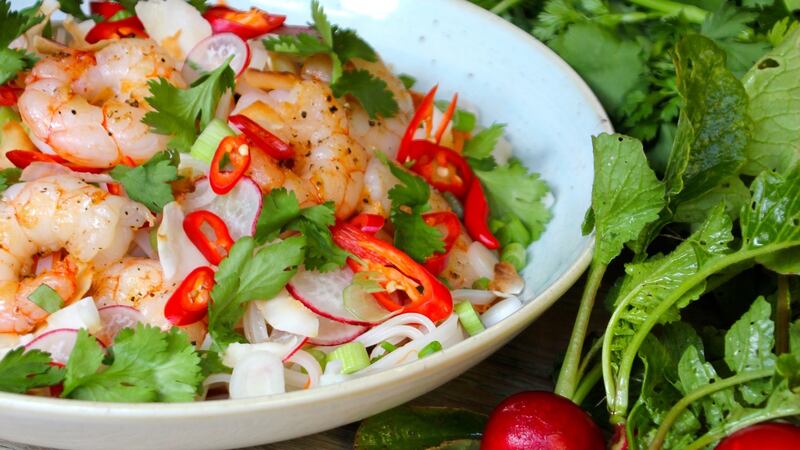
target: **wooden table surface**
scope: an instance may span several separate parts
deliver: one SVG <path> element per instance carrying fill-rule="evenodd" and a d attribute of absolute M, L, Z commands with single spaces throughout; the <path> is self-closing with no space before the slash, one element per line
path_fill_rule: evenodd
<path fill-rule="evenodd" d="M 580 279 L 572 288 L 535 322 L 499 351 L 463 375 L 435 390 L 412 401 L 416 405 L 461 407 L 488 414 L 503 398 L 519 391 L 537 389 L 552 389 L 554 384 L 553 364 L 566 347 L 578 305 L 584 278 Z M 280 443 L 252 447 L 245 450 L 310 450 L 351 449 L 357 423 L 318 434 Z M 22 446 L 11 443 L 0 441 L 0 448 L 19 450 L 40 450 L 36 447 Z M 596 329 L 603 324 L 603 317 L 593 317 L 592 329 Z M 600 315 L 596 307 L 595 316 Z"/>

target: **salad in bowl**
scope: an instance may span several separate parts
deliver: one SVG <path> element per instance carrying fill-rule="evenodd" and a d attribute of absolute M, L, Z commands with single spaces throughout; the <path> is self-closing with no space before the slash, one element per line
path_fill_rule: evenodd
<path fill-rule="evenodd" d="M 193 1 L 91 2 L 88 15 L 77 1 L 41 2 L 16 12 L 0 0 L 1 50 L 0 108 L 0 210 L 0 390 L 34 395 L 111 402 L 171 402 L 265 396 L 333 384 L 417 361 L 496 325 L 521 308 L 526 248 L 540 236 L 550 218 L 551 197 L 546 183 L 514 158 L 502 125 L 479 119 L 478 108 L 459 96 L 437 98 L 437 86 L 417 86 L 412 75 L 397 74 L 355 30 L 333 25 L 317 2 L 311 2 L 312 24 L 291 24 L 292 17 Z"/>

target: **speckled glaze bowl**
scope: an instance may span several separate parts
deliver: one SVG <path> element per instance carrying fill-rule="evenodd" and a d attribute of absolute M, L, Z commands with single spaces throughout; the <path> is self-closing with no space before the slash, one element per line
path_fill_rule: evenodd
<path fill-rule="evenodd" d="M 611 130 L 606 114 L 586 84 L 553 52 L 521 30 L 467 2 L 459 0 L 330 0 L 321 2 L 333 23 L 356 28 L 397 71 L 414 75 L 422 89 L 440 82 L 439 95 L 445 98 L 455 92 L 479 107 L 482 123 L 504 122 L 516 155 L 551 184 L 556 200 L 546 234 L 529 249 L 524 308 L 499 324 L 455 346 L 414 363 L 337 385 L 270 397 L 182 404 L 116 404 L 42 398 L 0 393 L 0 439 L 51 447 L 85 449 L 216 449 L 249 446 L 311 434 L 352 422 L 405 402 L 427 392 L 460 375 L 509 341 L 554 303 L 588 266 L 593 240 L 580 234 L 580 225 L 590 201 L 593 168 L 590 136 Z M 293 24 L 310 20 L 308 0 L 254 0 L 255 6 L 287 15 Z M 14 9 L 32 2 L 11 0 Z M 231 1 L 234 6 L 247 7 L 248 1 Z"/>

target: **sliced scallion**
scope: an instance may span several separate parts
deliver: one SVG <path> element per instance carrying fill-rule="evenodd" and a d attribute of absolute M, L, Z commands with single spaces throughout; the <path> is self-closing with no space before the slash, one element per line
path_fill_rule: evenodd
<path fill-rule="evenodd" d="M 234 135 L 233 130 L 225 123 L 218 119 L 212 119 L 199 136 L 191 148 L 190 155 L 195 158 L 204 162 L 211 163 L 214 155 L 220 143 L 225 137 Z"/>
<path fill-rule="evenodd" d="M 364 345 L 360 342 L 351 342 L 342 345 L 332 352 L 327 355 L 327 363 L 338 359 L 342 364 L 342 374 L 351 374 L 369 366 L 370 362 L 369 356 Z"/>
<path fill-rule="evenodd" d="M 526 251 L 524 246 L 517 242 L 512 242 L 503 248 L 502 250 L 500 259 L 509 263 L 514 266 L 517 271 L 521 270 L 525 267 L 526 261 Z"/>
<path fill-rule="evenodd" d="M 442 350 L 443 347 L 439 341 L 434 340 L 425 346 L 419 351 L 418 356 L 419 359 L 422 359 L 432 354 Z"/>
<path fill-rule="evenodd" d="M 478 315 L 475 311 L 472 304 L 468 301 L 465 301 L 458 303 L 454 306 L 454 310 L 458 316 L 460 322 L 469 335 L 473 336 L 485 330 L 485 328 Z"/>

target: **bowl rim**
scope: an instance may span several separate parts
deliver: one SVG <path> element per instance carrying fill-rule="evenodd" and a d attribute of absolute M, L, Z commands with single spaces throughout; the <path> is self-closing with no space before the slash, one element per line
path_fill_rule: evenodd
<path fill-rule="evenodd" d="M 116 403 L 42 397 L 19 394 L 0 392 L 0 409 L 9 412 L 22 412 L 30 414 L 61 415 L 69 416 L 72 420 L 102 416 L 113 419 L 120 418 L 153 420 L 158 419 L 214 418 L 222 414 L 229 415 L 330 401 L 350 396 L 354 392 L 365 393 L 382 390 L 383 386 L 420 375 L 436 367 L 446 367 L 459 360 L 467 353 L 481 352 L 499 341 L 509 339 L 526 327 L 551 306 L 571 287 L 589 266 L 596 239 L 593 234 L 588 237 L 587 246 L 562 275 L 537 295 L 525 302 L 523 308 L 502 321 L 503 326 L 491 327 L 480 333 L 428 357 L 394 368 L 318 388 L 260 397 L 174 403 Z M 584 80 L 563 60 L 547 46 L 513 24 L 470 2 L 462 0 L 438 0 L 452 6 L 468 10 L 468 14 L 478 15 L 488 22 L 528 45 L 532 51 L 540 53 L 561 71 L 587 102 L 599 120 L 602 131 L 612 133 L 614 130 L 602 105 Z"/>

